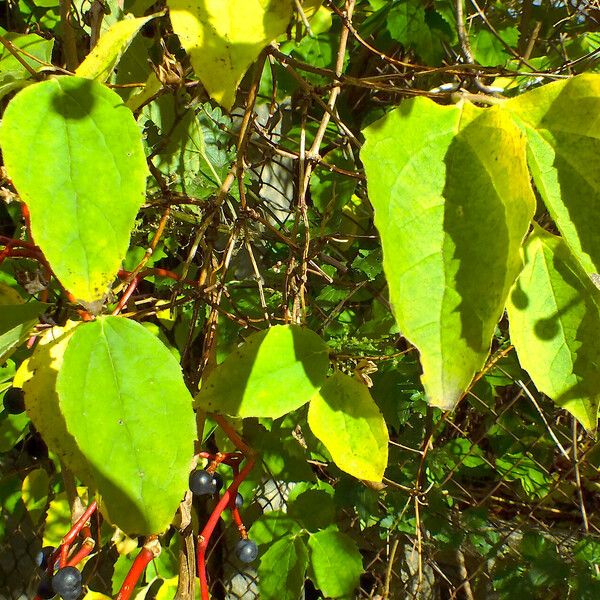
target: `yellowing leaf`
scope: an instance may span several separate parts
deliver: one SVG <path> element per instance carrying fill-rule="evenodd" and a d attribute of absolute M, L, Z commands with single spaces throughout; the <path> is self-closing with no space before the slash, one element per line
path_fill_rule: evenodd
<path fill-rule="evenodd" d="M 600 237 L 597 232 L 600 221 L 600 118 L 600 74 L 583 74 L 576 77 L 552 83 L 518 96 L 504 103 L 502 109 L 509 112 L 526 133 L 528 146 L 528 161 L 535 184 L 545 204 L 571 251 L 588 273 L 600 273 Z"/>
<path fill-rule="evenodd" d="M 292 15 L 292 2 L 288 0 L 197 0 L 168 0 L 173 31 L 179 36 L 182 47 L 190 54 L 190 60 L 196 74 L 212 98 L 229 111 L 233 105 L 237 88 L 244 74 L 263 48 L 285 31 Z"/>
<path fill-rule="evenodd" d="M 48 496 L 49 484 L 49 477 L 45 469 L 35 469 L 27 475 L 22 484 L 21 496 L 24 504 L 33 523 L 37 524 L 44 513 L 46 506 Z"/>
<path fill-rule="evenodd" d="M 383 246 L 383 263 L 395 316 L 401 331 L 418 349 L 423 370 L 422 380 L 430 404 L 446 409 L 453 408 L 487 357 L 495 327 L 503 311 L 508 293 L 522 266 L 520 247 L 533 214 L 535 202 L 526 165 L 525 138 L 509 116 L 496 107 L 483 110 L 470 105 L 440 106 L 427 99 L 409 100 L 365 130 L 366 143 L 360 154 L 366 170 L 369 198 L 375 208 L 375 221 Z"/>
<path fill-rule="evenodd" d="M 68 432 L 65 421 L 61 413 L 56 388 L 56 379 L 63 362 L 63 356 L 75 327 L 81 323 L 70 321 L 64 328 L 56 327 L 46 331 L 41 337 L 31 357 L 22 363 L 14 377 L 13 386 L 23 388 L 27 413 L 33 423 L 50 449 L 57 454 L 69 469 L 88 483 L 93 482 L 88 470 L 86 461 L 73 438 Z"/>
<path fill-rule="evenodd" d="M 109 78 L 114 68 L 129 45 L 141 27 L 150 20 L 165 13 L 158 13 L 139 18 L 127 18 L 113 23 L 110 27 L 100 38 L 96 45 L 76 70 L 75 75 L 104 82 Z"/>
<path fill-rule="evenodd" d="M 351 377 L 338 372 L 329 378 L 310 402 L 308 414 L 308 423 L 313 433 L 325 446 L 339 468 L 355 477 L 372 481 L 381 481 L 387 464 L 389 436 L 385 422 L 367 387 Z"/>
<path fill-rule="evenodd" d="M 525 246 L 526 264 L 512 291 L 507 307 L 510 324 L 510 335 L 522 366 L 527 370 L 538 390 L 546 394 L 557 404 L 574 415 L 587 430 L 596 429 L 600 399 L 600 293 L 569 250 L 564 240 L 537 227 Z"/>

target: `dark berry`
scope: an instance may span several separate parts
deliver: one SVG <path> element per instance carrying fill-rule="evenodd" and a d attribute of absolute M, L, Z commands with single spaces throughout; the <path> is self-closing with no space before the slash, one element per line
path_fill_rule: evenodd
<path fill-rule="evenodd" d="M 215 494 L 217 490 L 216 485 L 216 481 L 213 475 L 205 470 L 195 470 L 190 474 L 189 481 L 189 489 L 196 495 L 211 495 Z"/>
<path fill-rule="evenodd" d="M 36 557 L 36 563 L 40 569 L 44 570 L 48 567 L 49 561 L 51 557 L 55 550 L 54 546 L 47 546 L 42 548 Z"/>
<path fill-rule="evenodd" d="M 80 571 L 74 567 L 67 566 L 58 570 L 52 579 L 52 585 L 54 592 L 60 596 L 64 600 L 75 600 L 81 595 L 82 589 L 82 577 Z"/>
<path fill-rule="evenodd" d="M 36 592 L 39 597 L 45 600 L 48 600 L 54 597 L 56 594 L 52 586 L 52 577 L 48 574 L 44 574 L 41 579 Z"/>
<path fill-rule="evenodd" d="M 7 413 L 12 414 L 19 414 L 25 411 L 24 391 L 20 388 L 10 387 L 5 393 L 3 400 L 4 407 Z"/>
<path fill-rule="evenodd" d="M 217 493 L 222 489 L 223 485 L 223 480 L 221 476 L 217 473 L 213 473 L 213 477 L 215 488 Z"/>
<path fill-rule="evenodd" d="M 35 432 L 30 435 L 26 439 L 24 443 L 24 449 L 32 458 L 37 459 L 42 459 L 48 457 L 48 448 L 39 433 Z"/>
<path fill-rule="evenodd" d="M 235 507 L 239 509 L 242 508 L 244 500 L 242 495 L 238 492 L 235 499 Z"/>
<path fill-rule="evenodd" d="M 236 546 L 236 554 L 239 560 L 244 563 L 251 563 L 257 558 L 258 554 L 258 548 L 255 542 L 251 540 L 247 539 L 241 539 Z"/>

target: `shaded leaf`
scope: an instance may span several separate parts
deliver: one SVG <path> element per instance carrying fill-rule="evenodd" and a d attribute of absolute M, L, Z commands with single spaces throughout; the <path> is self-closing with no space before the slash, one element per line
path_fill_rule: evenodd
<path fill-rule="evenodd" d="M 575 416 L 587 430 L 596 429 L 598 409 L 600 402 L 600 292 L 574 258 L 563 240 L 536 227 L 525 247 L 525 266 L 512 291 L 507 307 L 509 317 L 511 339 L 517 351 L 520 363 L 529 374 L 537 388 Z"/>
<path fill-rule="evenodd" d="M 0 289 L 0 364 L 3 364 L 16 348 L 24 342 L 37 322 L 39 317 L 49 305 L 39 302 L 33 301 L 24 304 L 17 293 L 12 290 L 21 301 L 17 304 L 4 304 L 3 299 L 7 296 L 3 293 L 4 285 Z"/>
<path fill-rule="evenodd" d="M 266 45 L 285 32 L 292 15 L 292 4 L 287 0 L 229 0 L 225 6 L 221 0 L 169 0 L 170 17 L 174 32 L 178 35 L 182 46 L 190 55 L 190 60 L 196 74 L 212 98 L 229 111 L 233 105 L 237 88 L 244 74 Z"/>
<path fill-rule="evenodd" d="M 369 197 L 375 209 L 375 221 L 383 246 L 384 266 L 395 316 L 402 333 L 418 348 L 423 369 L 422 381 L 431 404 L 448 410 L 455 405 L 486 358 L 495 326 L 503 311 L 508 292 L 521 267 L 520 246 L 532 216 L 535 204 L 525 160 L 525 139 L 509 117 L 497 107 L 483 110 L 468 104 L 440 106 L 427 99 L 416 99 L 407 102 L 365 130 L 366 143 L 361 153 L 367 176 Z"/>
<path fill-rule="evenodd" d="M 244 344 L 229 355 L 209 376 L 194 401 L 198 407 L 209 412 L 217 412 L 240 417 L 279 417 L 303 405 L 311 399 L 325 380 L 329 363 L 327 346 L 316 333 L 296 325 L 281 325 L 250 335 Z"/>
<path fill-rule="evenodd" d="M 303 587 L 308 560 L 308 555 L 305 543 L 300 537 L 285 537 L 274 543 L 265 553 L 260 556 L 260 564 L 258 568 L 260 597 L 265 600 L 297 600 L 300 596 Z"/>
<path fill-rule="evenodd" d="M 346 534 L 336 531 L 324 531 L 311 535 L 308 544 L 310 555 L 310 575 L 317 588 L 321 590 L 325 597 L 332 598 L 350 596 L 358 585 L 360 576 L 363 571 L 362 558 L 355 542 Z"/>
<path fill-rule="evenodd" d="M 32 235 L 44 253 L 60 282 L 80 300 L 95 301 L 105 294 L 125 255 L 136 214 L 144 199 L 147 168 L 139 131 L 131 113 L 123 104 L 118 95 L 95 81 L 77 77 L 60 77 L 31 85 L 17 94 L 7 107 L 0 128 L 0 142 L 6 167 L 22 200 L 30 207 Z M 32 147 L 36 147 L 35 169 L 31 169 Z"/>
<path fill-rule="evenodd" d="M 167 348 L 139 323 L 121 317 L 102 317 L 78 327 L 69 343 L 57 381 L 61 410 L 70 433 L 87 459 L 96 486 L 110 520 L 128 533 L 149 534 L 163 531 L 169 524 L 186 489 L 194 449 L 195 423 L 190 394 L 185 386 L 179 365 Z"/>
<path fill-rule="evenodd" d="M 381 481 L 387 464 L 389 439 L 386 425 L 382 415 L 372 398 L 367 387 L 355 379 L 337 371 L 333 376 L 329 378 L 310 402 L 308 414 L 308 423 L 313 433 L 325 446 L 339 468 L 358 478 L 373 481 Z"/>

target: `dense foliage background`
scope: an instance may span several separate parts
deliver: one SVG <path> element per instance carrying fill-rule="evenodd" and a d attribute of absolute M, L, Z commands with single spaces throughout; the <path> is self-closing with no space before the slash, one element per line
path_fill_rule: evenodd
<path fill-rule="evenodd" d="M 122 314 L 147 330 L 129 329 L 120 348 L 131 382 L 129 406 L 143 414 L 149 404 L 142 376 L 165 346 L 180 365 L 191 396 L 214 370 L 220 392 L 245 407 L 233 425 L 257 454 L 257 464 L 239 488 L 246 502 L 240 513 L 261 554 L 253 567 L 235 558 L 236 526 L 225 511 L 208 555 L 209 585 L 214 598 L 372 597 L 377 598 L 596 598 L 600 593 L 599 450 L 594 438 L 598 405 L 597 346 L 582 357 L 584 393 L 567 413 L 515 351 L 501 297 L 489 357 L 486 339 L 481 367 L 454 411 L 431 405 L 421 385 L 419 352 L 401 333 L 390 304 L 390 289 L 426 315 L 432 297 L 427 278 L 402 291 L 388 274 L 406 246 L 390 234 L 383 270 L 383 218 L 375 228 L 373 207 L 389 189 L 384 173 L 397 167 L 376 154 L 361 160 L 363 144 L 377 136 L 377 120 L 401 105 L 407 114 L 421 106 L 413 97 L 434 99 L 421 122 L 400 121 L 387 155 L 417 155 L 419 143 L 436 133 L 438 109 L 470 102 L 483 113 L 553 82 L 583 81 L 583 93 L 569 95 L 558 116 L 584 115 L 577 127 L 589 127 L 589 138 L 569 140 L 570 164 L 587 187 L 555 183 L 558 197 L 582 196 L 579 230 L 595 228 L 595 207 L 600 202 L 599 131 L 600 6 L 595 1 L 356 0 L 317 2 L 217 2 L 232 41 L 225 51 L 219 42 L 191 48 L 185 10 L 211 11 L 209 0 L 188 4 L 147 0 L 9 0 L 1 8 L 0 101 L 6 112 L 0 142 L 5 160 L 0 209 L 0 304 L 30 306 L 16 320 L 23 328 L 2 355 L 0 391 L 7 391 L 46 328 L 99 315 Z M 14 93 L 61 80 L 75 74 L 119 95 L 138 127 L 120 130 L 125 154 L 141 133 L 140 158 L 150 171 L 140 208 L 114 197 L 108 214 L 129 210 L 133 227 L 118 223 L 125 233 L 124 260 L 115 270 L 101 212 L 87 214 L 79 237 L 97 248 L 98 272 L 108 272 L 109 292 L 94 297 L 99 282 L 72 272 L 71 220 L 62 209 L 62 193 L 81 172 L 86 195 L 102 195 L 111 167 L 106 156 L 89 150 L 67 175 L 64 154 L 45 144 L 43 131 L 53 128 L 52 95 L 28 105 Z M 87 471 L 64 467 L 61 442 L 39 433 L 30 421 L 34 399 L 26 414 L 4 415 L 0 425 L 0 598 L 33 597 L 40 577 L 33 560 L 41 546 L 58 545 L 70 526 L 75 496 L 88 502 Z M 389 431 L 388 463 L 381 484 L 368 475 L 381 455 L 361 424 L 342 443 L 375 450 L 346 468 L 337 448 L 309 422 L 307 405 L 274 407 L 275 399 L 295 396 L 294 375 L 269 377 L 269 367 L 287 357 L 285 342 L 273 342 L 252 385 L 271 394 L 258 408 L 247 406 L 236 348 L 253 333 L 281 324 L 304 325 L 328 344 L 330 382 L 335 371 L 352 376 L 375 400 Z M 555 253 L 579 279 L 585 276 L 585 304 L 567 299 L 557 312 L 574 316 L 568 327 L 585 325 L 593 338 L 600 331 L 596 290 L 584 274 L 595 272 L 594 240 L 580 253 L 593 255 L 589 269 L 571 244 L 568 228 L 531 166 L 535 199 L 525 166 L 522 171 L 543 248 L 555 248 L 542 233 L 562 234 L 570 246 Z M 181 527 L 184 508 L 161 538 L 162 551 L 135 588 L 139 598 L 190 598 L 184 584 L 192 540 L 216 504 L 188 497 L 192 525 Z M 137 526 L 126 533 L 92 519 L 96 547 L 82 569 L 89 599 L 116 594 L 138 551 Z M 86 346 L 80 334 L 57 384 L 63 417 L 79 423 L 84 393 L 72 373 L 88 370 L 96 338 Z M 191 422 L 182 406 L 180 420 L 132 442 L 131 448 L 169 472 L 161 457 L 178 443 Z M 205 451 L 233 451 L 232 443 L 202 407 L 218 411 L 225 401 L 203 388 L 196 422 Z M 493 156 L 496 142 L 512 183 L 518 178 L 510 168 L 526 155 L 508 152 L 496 124 L 474 148 Z M 478 173 L 469 159 L 458 166 L 447 198 L 465 196 Z M 440 168 L 430 156 L 406 185 L 405 195 L 435 179 Z M 253 63 L 240 82 L 219 63 L 224 51 Z M 484 249 L 495 244 L 486 232 L 478 254 L 469 257 L 469 276 L 490 271 Z M 84 457 L 92 456 L 102 433 L 78 430 L 73 434 Z M 132 157 L 120 175 L 141 199 L 134 180 L 147 174 Z M 14 315 L 0 309 L 0 342 L 15 336 Z M 160 396 L 181 394 L 168 373 L 156 373 Z M 22 211 L 28 180 L 47 191 Z M 262 44 L 250 34 L 266 8 Z M 59 370 L 49 352 L 33 366 Z M 156 508 L 156 523 L 171 516 L 171 506 Z M 123 435 L 106 420 L 105 437 Z M 529 358 L 550 371 L 549 362 L 534 353 Z M 143 333 L 165 344 L 156 351 Z M 81 117 L 56 109 L 68 122 Z M 342 428 L 327 420 L 334 438 Z M 108 506 L 120 497 L 106 490 Z M 485 233 L 487 208 L 478 217 Z M 107 123 L 108 113 L 98 113 L 97 123 Z M 229 370 L 215 370 L 229 356 Z M 228 484 L 232 471 L 218 468 Z M 423 230 L 423 246 L 435 236 Z"/>

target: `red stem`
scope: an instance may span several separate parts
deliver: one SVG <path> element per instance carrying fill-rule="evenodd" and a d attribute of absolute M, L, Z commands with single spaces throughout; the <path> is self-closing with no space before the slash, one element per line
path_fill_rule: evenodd
<path fill-rule="evenodd" d="M 234 502 L 240 483 L 247 477 L 254 465 L 254 460 L 253 456 L 249 456 L 243 469 L 234 478 L 232 483 L 223 494 L 210 516 L 200 535 L 198 536 L 197 559 L 197 566 L 200 583 L 201 595 L 202 600 L 209 600 L 209 596 L 206 572 L 205 556 L 208 544 L 221 515 L 230 503 L 232 498 Z"/>
<path fill-rule="evenodd" d="M 69 532 L 64 537 L 58 549 L 54 553 L 50 564 L 54 565 L 57 559 L 60 555 L 60 568 L 66 566 L 68 559 L 68 555 L 70 546 L 83 528 L 89 526 L 88 522 L 91 516 L 95 511 L 97 507 L 96 501 L 93 501 L 88 507 L 82 515 L 71 528 Z"/>
<path fill-rule="evenodd" d="M 137 556 L 121 587 L 119 592 L 115 598 L 115 600 L 129 600 L 131 594 L 140 578 L 148 565 L 155 557 L 154 553 L 145 547 L 143 547 Z"/>

